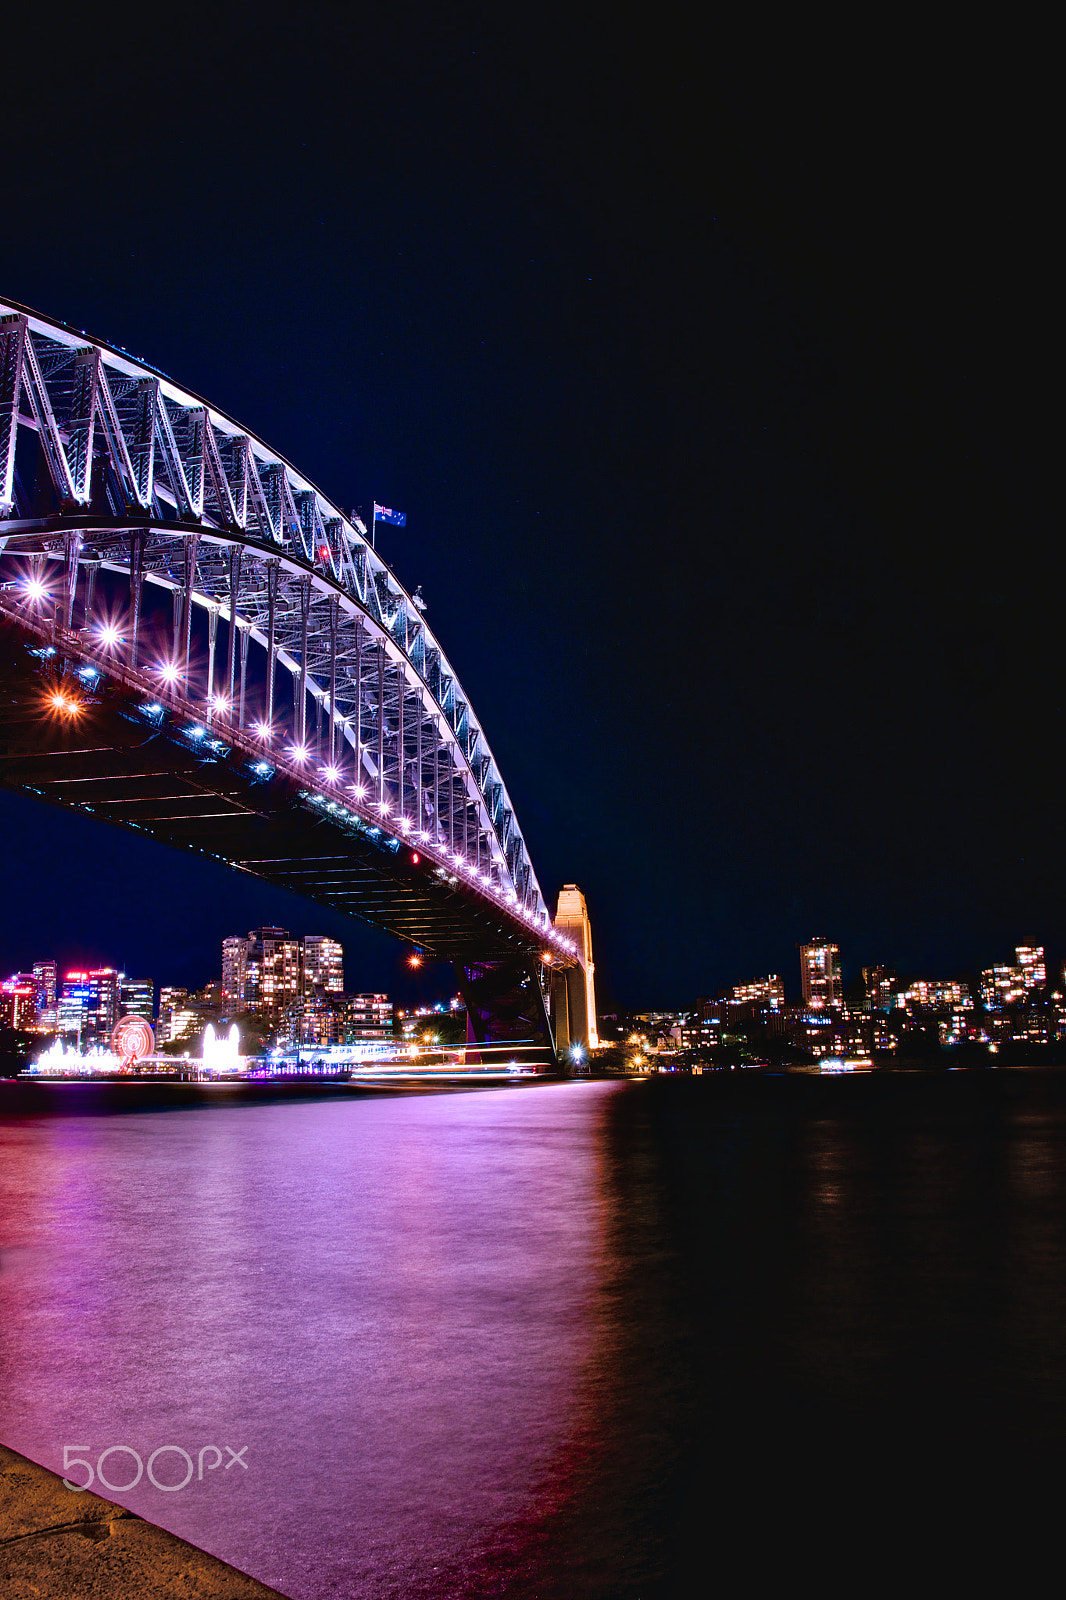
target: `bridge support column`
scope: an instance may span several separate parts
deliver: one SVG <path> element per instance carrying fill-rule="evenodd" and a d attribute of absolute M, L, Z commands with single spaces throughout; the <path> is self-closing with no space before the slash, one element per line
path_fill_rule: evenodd
<path fill-rule="evenodd" d="M 328 765 L 331 771 L 335 769 L 336 729 L 336 648 L 337 626 L 339 601 L 333 597 L 330 601 L 330 676 L 329 709 Z"/>
<path fill-rule="evenodd" d="M 398 807 L 400 819 L 406 816 L 404 801 L 405 736 L 404 708 L 406 683 L 403 662 L 397 662 L 398 697 L 397 764 Z"/>
<path fill-rule="evenodd" d="M 238 729 L 243 730 L 245 723 L 247 659 L 250 627 L 240 627 L 240 679 L 239 702 Z"/>
<path fill-rule="evenodd" d="M 86 575 L 84 605 L 83 626 L 86 632 L 91 632 L 93 621 L 93 611 L 95 587 L 97 575 L 101 563 L 97 560 L 87 560 L 82 563 L 85 568 Z"/>
<path fill-rule="evenodd" d="M 299 748 L 304 749 L 306 745 L 307 683 L 307 645 L 311 590 L 311 583 L 308 578 L 300 582 L 301 640 L 299 691 L 298 740 Z"/>
<path fill-rule="evenodd" d="M 560 1053 L 578 1046 L 585 1050 L 598 1046 L 598 1038 L 590 923 L 584 896 L 576 885 L 569 884 L 560 893 L 555 923 L 576 945 L 578 965 L 554 970 L 552 981 L 552 1020 Z"/>
<path fill-rule="evenodd" d="M 275 659 L 276 606 L 279 568 L 277 561 L 268 561 L 267 566 L 268 629 L 267 660 L 266 703 L 265 723 L 269 733 L 273 733 Z"/>
<path fill-rule="evenodd" d="M 131 623 L 130 664 L 135 670 L 138 666 L 140 625 L 143 585 L 143 566 L 146 535 L 143 530 L 136 530 L 131 534 L 130 565 L 130 601 Z"/>
<path fill-rule="evenodd" d="M 237 633 L 237 619 L 243 548 L 238 544 L 230 545 L 229 556 L 229 607 L 230 615 L 229 624 L 227 690 L 229 712 L 232 719 L 235 689 Z"/>
<path fill-rule="evenodd" d="M 191 533 L 185 537 L 184 586 L 182 601 L 182 621 L 181 656 L 183 684 L 185 693 L 189 694 L 189 681 L 193 597 L 196 575 L 196 560 L 199 536 Z"/>
<path fill-rule="evenodd" d="M 385 804 L 384 756 L 384 704 L 385 654 L 384 645 L 379 643 L 378 648 L 378 706 L 377 710 L 378 730 L 378 799 L 379 807 L 383 812 Z"/>
<path fill-rule="evenodd" d="M 66 584 L 64 600 L 64 611 L 63 626 L 68 633 L 72 627 L 74 606 L 78 579 L 79 561 L 82 545 L 82 535 L 77 532 L 67 533 L 65 540 L 66 552 Z"/>
<path fill-rule="evenodd" d="M 219 608 L 216 604 L 208 608 L 208 633 L 209 637 L 208 656 L 208 669 L 206 703 L 206 723 L 210 726 L 214 713 L 214 674 Z"/>
<path fill-rule="evenodd" d="M 540 983 L 539 964 L 527 955 L 482 962 L 452 962 L 458 985 L 467 1008 L 467 1046 L 486 1045 L 484 1053 L 468 1048 L 468 1063 L 505 1066 L 510 1060 L 552 1068 L 558 1061 Z"/>

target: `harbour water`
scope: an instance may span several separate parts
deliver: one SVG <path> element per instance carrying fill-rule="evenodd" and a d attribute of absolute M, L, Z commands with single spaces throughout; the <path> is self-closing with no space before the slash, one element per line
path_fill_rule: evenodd
<path fill-rule="evenodd" d="M 85 1460 L 108 1481 L 94 1487 L 300 1600 L 512 1596 L 525 1600 L 636 1600 L 699 1594 L 741 1571 L 746 1586 L 849 1572 L 851 1562 L 913 1563 L 977 1538 L 989 1558 L 989 1508 L 1023 1501 L 1032 1518 L 1056 1483 L 1066 1415 L 1066 1075 L 987 1072 L 554 1084 L 437 1094 L 368 1094 L 176 1085 L 0 1085 L 0 1440 L 51 1468 Z"/>

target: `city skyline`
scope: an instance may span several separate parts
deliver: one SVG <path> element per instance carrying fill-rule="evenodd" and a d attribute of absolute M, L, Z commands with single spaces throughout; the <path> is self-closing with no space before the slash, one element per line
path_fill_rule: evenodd
<path fill-rule="evenodd" d="M 680 1017 L 698 1013 L 702 1005 L 730 1004 L 779 1012 L 917 1009 L 922 1011 L 980 1004 L 992 1010 L 1021 1003 L 1045 991 L 1059 999 L 1066 990 L 1066 957 L 1027 940 L 1014 946 L 1015 961 L 932 972 L 877 965 L 844 965 L 838 943 L 819 937 L 796 945 L 798 960 L 790 982 L 781 973 L 749 974 L 725 986 L 703 986 L 713 1001 L 691 995 L 679 1006 L 662 1008 L 641 999 L 597 1007 L 598 1015 L 646 1014 Z M 295 935 L 278 926 L 264 926 L 245 934 L 224 937 L 216 969 L 201 984 L 181 986 L 126 972 L 107 963 L 68 968 L 50 958 L 40 958 L 0 979 L 0 1006 L 17 991 L 24 1011 L 35 979 L 38 994 L 49 989 L 60 1032 L 64 990 L 106 979 L 114 988 L 105 1032 L 120 1015 L 131 1012 L 161 1023 L 167 994 L 198 999 L 228 1019 L 259 1012 L 277 1024 L 287 1005 L 305 996 L 383 998 L 383 991 L 344 985 L 344 946 L 320 932 Z M 434 976 L 449 971 L 443 963 L 419 963 L 423 1002 L 446 1003 L 455 987 L 442 982 L 431 996 Z M 270 979 L 271 997 L 264 997 L 257 976 L 245 991 L 249 960 L 258 968 L 264 961 L 265 938 L 268 964 L 280 974 Z M 17 1000 L 12 1024 L 19 1026 Z M 861 984 L 862 1001 L 855 998 Z"/>

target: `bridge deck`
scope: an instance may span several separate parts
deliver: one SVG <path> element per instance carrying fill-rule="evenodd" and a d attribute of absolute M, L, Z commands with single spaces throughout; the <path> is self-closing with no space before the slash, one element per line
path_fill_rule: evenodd
<path fill-rule="evenodd" d="M 535 961 L 547 947 L 543 938 L 456 871 L 443 849 L 390 834 L 388 826 L 323 792 L 229 727 L 199 731 L 179 704 L 153 701 L 162 708 L 150 713 L 146 692 L 121 671 L 102 675 L 90 689 L 78 675 L 77 641 L 61 642 L 54 657 L 40 654 L 42 639 L 8 616 L 0 616 L 0 784 L 104 821 L 134 829 L 161 842 L 208 856 L 382 928 L 437 958 L 466 962 L 522 957 Z M 76 717 L 56 712 L 49 701 L 58 684 L 66 684 L 80 704 Z"/>

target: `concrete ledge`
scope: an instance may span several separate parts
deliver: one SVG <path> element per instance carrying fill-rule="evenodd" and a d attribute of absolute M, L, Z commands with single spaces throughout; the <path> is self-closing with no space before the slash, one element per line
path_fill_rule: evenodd
<path fill-rule="evenodd" d="M 201 1597 L 212 1600 L 281 1600 L 279 1593 L 171 1534 L 90 1492 L 74 1493 L 64 1488 L 60 1477 L 0 1445 L 0 1598 L 7 1600 L 167 1600 Z"/>

